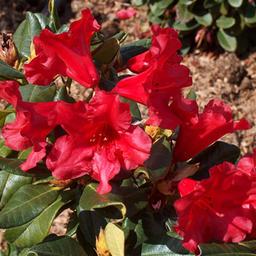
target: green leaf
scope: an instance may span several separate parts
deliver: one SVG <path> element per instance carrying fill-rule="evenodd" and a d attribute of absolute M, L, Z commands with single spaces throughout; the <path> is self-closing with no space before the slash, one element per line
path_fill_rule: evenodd
<path fill-rule="evenodd" d="M 104 232 L 107 245 L 108 248 L 112 256 L 124 256 L 124 242 L 125 244 L 124 232 L 114 224 L 110 223 L 109 222 L 105 228 Z M 113 239 L 114 238 L 116 239 Z"/>
<path fill-rule="evenodd" d="M 30 221 L 36 217 L 46 208 L 55 201 L 59 194 L 59 191 L 53 190 L 50 186 L 42 184 L 38 185 L 32 185 L 28 184 L 23 186 L 16 191 L 12 196 L 0 213 L 0 228 L 9 228 L 19 226 L 24 224 Z"/>
<path fill-rule="evenodd" d="M 176 5 L 177 11 L 176 10 L 177 14 L 177 21 L 183 23 L 184 23 L 188 22 L 194 18 L 194 17 L 193 13 L 191 13 L 186 5 L 182 4 L 180 2 Z"/>
<path fill-rule="evenodd" d="M 49 0 L 48 4 L 49 14 L 50 12 L 49 21 L 49 26 L 54 32 L 58 31 L 58 30 L 60 27 L 60 20 L 57 9 L 55 4 L 55 0 Z"/>
<path fill-rule="evenodd" d="M 12 174 L 4 171 L 1 171 L 0 174 L 0 181 L 1 179 L 0 188 L 0 199 L 1 197 L 0 204 L 0 209 L 2 209 L 11 197 L 18 189 L 24 185 L 32 183 L 32 178 L 30 177 L 21 176 Z"/>
<path fill-rule="evenodd" d="M 54 97 L 54 101 L 58 101 L 62 100 L 70 103 L 74 103 L 76 101 L 70 96 L 69 95 L 67 91 L 67 88 L 65 86 L 61 86 L 63 87 L 58 88 Z"/>
<path fill-rule="evenodd" d="M 193 30 L 199 27 L 201 25 L 198 22 L 193 19 L 194 20 L 188 21 L 190 22 L 185 22 L 175 21 L 173 25 L 174 28 L 180 31 L 188 31 Z"/>
<path fill-rule="evenodd" d="M 104 229 L 107 223 L 104 217 L 101 215 L 96 211 L 81 211 L 78 216 L 79 220 L 79 231 L 80 229 L 82 235 L 85 242 L 91 245 L 92 249 L 96 247 L 96 238 L 99 234 L 101 229 Z"/>
<path fill-rule="evenodd" d="M 248 25 L 255 24 L 256 22 L 256 10 L 255 6 L 250 5 L 252 4 L 247 4 L 243 11 L 243 14 L 245 22 Z"/>
<path fill-rule="evenodd" d="M 87 255 L 78 243 L 73 239 L 67 236 L 63 237 L 58 237 L 57 239 L 41 243 L 30 248 L 28 253 L 27 256 L 87 256 Z"/>
<path fill-rule="evenodd" d="M 27 12 L 26 17 L 26 18 L 19 26 L 13 36 L 13 38 L 14 42 L 19 54 L 23 57 L 29 58 L 30 54 L 30 48 L 33 38 L 40 33 L 41 30 L 45 28 L 48 23 L 47 17 L 41 14 L 37 13 L 35 13 Z"/>
<path fill-rule="evenodd" d="M 133 57 L 142 53 L 146 51 L 150 48 L 151 44 L 151 40 L 149 39 L 142 39 L 137 41 L 123 45 L 120 49 L 120 53 L 122 61 L 123 64 L 127 63 L 128 60 Z"/>
<path fill-rule="evenodd" d="M 174 238 L 165 238 L 158 242 L 157 241 L 153 242 L 147 242 L 142 244 L 141 256 L 186 256 L 190 255 L 191 256 L 195 254 L 191 254 L 183 248 L 181 244 L 181 240 Z"/>
<path fill-rule="evenodd" d="M 147 0 L 132 0 L 132 4 L 136 6 L 141 6 L 147 2 Z"/>
<path fill-rule="evenodd" d="M 223 48 L 228 51 L 232 52 L 236 50 L 237 46 L 237 41 L 236 37 L 231 36 L 227 34 L 224 30 L 220 29 L 219 29 L 217 33 L 217 38 L 219 43 L 222 47 Z"/>
<path fill-rule="evenodd" d="M 22 99 L 25 101 L 32 102 L 48 102 L 53 101 L 54 98 L 56 93 L 56 86 L 41 86 L 29 84 L 22 86 L 19 87 L 19 88 L 22 95 Z"/>
<path fill-rule="evenodd" d="M 24 75 L 22 73 L 10 66 L 6 63 L 1 60 L 0 61 L 0 80 L 8 80 L 23 79 L 24 77 Z"/>
<path fill-rule="evenodd" d="M 235 19 L 232 17 L 220 16 L 216 21 L 216 25 L 220 28 L 224 29 L 232 27 L 235 23 Z"/>
<path fill-rule="evenodd" d="M 96 192 L 97 186 L 96 184 L 90 184 L 86 186 L 80 199 L 79 206 L 81 209 L 86 211 L 96 209 L 101 209 L 105 208 L 114 207 L 118 212 L 116 215 L 118 220 L 119 219 L 123 219 L 125 217 L 126 211 L 126 207 L 119 196 L 111 193 L 101 195 Z"/>
<path fill-rule="evenodd" d="M 18 248 L 30 247 L 36 244 L 41 242 L 46 237 L 48 233 L 52 223 L 56 215 L 60 209 L 65 203 L 62 200 L 61 195 L 57 200 L 45 208 L 37 217 L 33 219 L 29 222 L 20 226 L 15 227 L 7 229 L 5 233 L 5 238 L 9 241 L 15 244 Z"/>
<path fill-rule="evenodd" d="M 221 244 L 213 243 L 211 244 L 202 244 L 200 245 L 200 249 L 202 253 L 203 256 L 256 256 L 256 255 L 253 250 L 248 247 L 243 245 L 243 243 L 239 244 L 240 243 L 234 244 L 229 243 Z"/>
<path fill-rule="evenodd" d="M 35 177 L 35 176 L 40 177 L 44 177 L 48 176 L 48 173 L 44 172 L 47 170 L 44 167 L 44 166 L 39 165 L 35 168 L 28 172 L 25 172 L 20 169 L 20 165 L 24 162 L 24 160 L 16 159 L 15 157 L 15 159 L 0 157 L 0 169 L 10 173 L 22 176 Z"/>
<path fill-rule="evenodd" d="M 103 215 L 109 218 L 117 220 L 115 221 L 123 220 L 125 216 L 133 216 L 136 214 L 146 206 L 148 201 L 147 197 L 148 189 L 146 188 L 137 188 L 125 186 L 123 187 L 118 185 L 112 184 L 112 190 L 110 193 L 102 195 L 98 194 L 96 190 L 98 186 L 93 183 L 86 186 L 80 199 L 79 208 L 82 210 L 96 210 Z"/>
<path fill-rule="evenodd" d="M 214 0 L 204 0 L 204 8 L 208 9 L 213 7 L 219 4 L 219 3 Z"/>
<path fill-rule="evenodd" d="M 198 179 L 208 178 L 209 176 L 208 170 L 212 167 L 226 161 L 233 163 L 235 163 L 237 160 L 240 154 L 240 150 L 237 146 L 221 141 L 217 141 L 206 149 L 193 158 L 189 163 L 190 164 L 200 163 L 200 165 L 199 169 L 195 175 L 194 174 L 193 178 Z"/>
<path fill-rule="evenodd" d="M 108 39 L 104 42 L 97 48 L 93 51 L 93 57 L 97 64 L 101 66 L 101 65 L 105 64 L 109 64 L 113 61 L 117 54 L 120 48 L 120 46 L 118 40 L 115 38 L 113 37 Z"/>
<path fill-rule="evenodd" d="M 13 149 L 8 148 L 10 147 L 5 146 L 5 143 L 3 139 L 0 139 L 0 157 L 4 157 L 4 158 L 11 154 L 12 150 Z M 1 111 L 0 114 L 1 116 Z"/>
<path fill-rule="evenodd" d="M 169 6 L 170 5 L 175 1 L 173 0 L 167 0 L 163 1 L 155 1 L 150 3 L 149 6 L 152 13 L 157 16 L 161 16 L 166 10 Z"/>
<path fill-rule="evenodd" d="M 243 0 L 228 0 L 228 3 L 233 7 L 237 8 L 241 6 L 243 2 Z"/>
<path fill-rule="evenodd" d="M 207 14 L 200 16 L 195 16 L 196 21 L 200 24 L 206 27 L 210 26 L 212 24 L 213 20 L 211 13 L 207 13 Z"/>
<path fill-rule="evenodd" d="M 152 181 L 156 181 L 164 177 L 168 171 L 168 167 L 170 164 L 172 159 L 171 156 L 171 148 L 170 144 L 165 137 L 162 137 L 154 143 L 151 149 L 150 157 L 149 158 L 145 163 L 145 167 L 147 168 L 150 178 Z"/>
<path fill-rule="evenodd" d="M 142 119 L 140 111 L 138 105 L 135 101 L 122 97 L 122 99 L 121 97 L 122 102 L 128 103 L 130 107 L 130 111 L 132 116 L 134 120 L 140 120 Z"/>
<path fill-rule="evenodd" d="M 6 119 L 9 114 L 13 114 L 15 117 L 15 114 L 13 112 L 16 110 L 8 109 L 3 109 L 1 110 L 0 111 L 0 126 L 3 127 L 5 123 Z"/>

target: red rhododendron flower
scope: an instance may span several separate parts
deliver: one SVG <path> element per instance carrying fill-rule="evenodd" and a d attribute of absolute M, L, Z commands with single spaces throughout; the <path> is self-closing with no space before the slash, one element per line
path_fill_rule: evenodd
<path fill-rule="evenodd" d="M 80 117 L 66 123 L 63 127 L 69 135 L 61 137 L 57 140 L 53 148 L 46 161 L 48 168 L 53 172 L 53 176 L 62 179 L 70 179 L 79 177 L 88 174 L 100 182 L 98 189 L 98 193 L 106 193 L 110 191 L 111 187 L 108 182 L 122 169 L 129 170 L 134 169 L 148 158 L 151 146 L 151 140 L 141 128 L 131 125 L 131 118 L 129 104 L 121 103 L 118 96 L 101 92 L 97 92 L 93 99 L 86 107 L 86 111 L 75 113 Z"/>
<path fill-rule="evenodd" d="M 203 113 L 198 113 L 185 122 L 181 124 L 179 133 L 177 141 L 175 146 L 174 153 L 174 161 L 185 161 L 199 153 L 211 144 L 226 134 L 231 133 L 237 130 L 250 129 L 250 125 L 244 118 L 237 122 L 233 121 L 231 108 L 223 102 L 219 100 L 211 100 L 204 109 Z"/>
<path fill-rule="evenodd" d="M 154 116 L 149 120 L 149 124 L 158 125 L 164 128 L 174 128 L 181 123 L 180 117 L 173 118 L 175 115 L 173 108 L 177 100 L 179 102 L 183 101 L 181 94 L 181 90 L 183 87 L 190 86 L 192 82 L 188 68 L 180 64 L 182 58 L 177 53 L 181 46 L 177 33 L 172 28 L 161 28 L 158 26 L 153 26 L 152 29 L 153 33 L 152 44 L 151 48 L 147 51 L 129 60 L 129 68 L 134 72 L 139 73 L 139 74 L 125 78 L 118 82 L 113 91 L 125 97 L 146 105 L 150 108 L 150 117 Z M 170 119 L 173 122 L 170 124 Z"/>
<path fill-rule="evenodd" d="M 0 82 L 0 98 L 5 99 L 16 108 L 16 119 L 12 122 L 5 125 L 2 129 L 2 134 L 5 140 L 5 144 L 12 149 L 18 151 L 27 149 L 31 147 L 33 148 L 27 159 L 20 167 L 25 171 L 37 166 L 35 165 L 46 156 L 46 138 L 51 131 L 58 125 L 64 125 L 67 120 L 66 116 L 71 116 L 75 112 L 77 107 L 81 110 L 80 103 L 70 104 L 62 101 L 54 102 L 41 102 L 35 103 L 22 101 L 22 99 L 19 90 L 19 83 L 12 81 Z"/>
<path fill-rule="evenodd" d="M 129 19 L 135 16 L 136 14 L 136 10 L 134 8 L 130 7 L 129 8 L 120 10 L 116 13 L 116 17 L 121 20 L 124 20 Z"/>
<path fill-rule="evenodd" d="M 200 243 L 215 242 L 239 242 L 247 238 L 252 236 L 252 232 L 256 229 L 255 224 L 256 188 L 256 176 L 241 170 L 230 163 L 225 162 L 210 169 L 210 178 L 200 181 L 195 181 L 191 179 L 185 179 L 180 182 L 178 186 L 180 192 L 181 198 L 176 201 L 174 205 L 178 216 L 178 223 L 175 229 L 179 235 L 183 236 L 183 246 L 192 252 L 198 253 L 198 246 Z"/>
<path fill-rule="evenodd" d="M 33 84 L 48 85 L 58 75 L 67 76 L 75 80 L 85 87 L 92 87 L 98 84 L 99 78 L 95 65 L 94 65 L 90 51 L 90 41 L 92 36 L 100 27 L 88 9 L 87 9 L 82 12 L 82 18 L 72 23 L 71 23 L 69 31 L 59 34 L 55 34 L 47 29 L 42 30 L 39 36 L 34 38 L 34 44 L 36 53 L 36 57 L 31 60 L 28 64 L 24 65 L 25 75 L 28 81 Z"/>

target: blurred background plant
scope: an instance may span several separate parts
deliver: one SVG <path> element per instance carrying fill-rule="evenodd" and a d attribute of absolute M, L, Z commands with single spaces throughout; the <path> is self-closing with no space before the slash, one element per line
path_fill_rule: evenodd
<path fill-rule="evenodd" d="M 218 46 L 227 51 L 234 52 L 243 53 L 252 45 L 256 42 L 255 32 L 256 20 L 256 5 L 254 1 L 242 0 L 133 0 L 132 3 L 136 6 L 148 5 L 149 17 L 150 22 L 155 23 L 159 23 L 163 25 L 169 24 L 168 25 L 177 29 L 180 33 L 183 43 L 183 53 L 186 53 L 194 47 L 199 47 L 208 49 L 212 49 Z"/>

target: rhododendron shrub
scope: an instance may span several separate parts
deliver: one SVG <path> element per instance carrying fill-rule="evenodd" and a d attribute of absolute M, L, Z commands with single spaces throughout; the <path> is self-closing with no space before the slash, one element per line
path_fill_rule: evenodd
<path fill-rule="evenodd" d="M 9 51 L 15 61 L 11 67 L 3 58 L 0 63 L 0 97 L 3 103 L 0 113 L 1 136 L 0 141 L 0 228 L 5 230 L 4 236 L 8 245 L 3 255 L 87 255 L 91 256 L 154 255 L 214 255 L 237 252 L 251 255 L 255 252 L 256 224 L 256 166 L 255 152 L 240 158 L 239 147 L 218 140 L 227 134 L 251 128 L 246 119 L 234 120 L 231 108 L 225 103 L 217 99 L 210 100 L 201 112 L 196 101 L 186 94 L 193 82 L 188 68 L 183 65 L 179 52 L 181 45 L 176 30 L 153 25 L 151 41 L 145 39 L 128 43 L 123 42 L 127 35 L 123 32 L 106 39 L 100 32 L 100 27 L 89 9 L 83 10 L 80 18 L 69 25 L 59 25 L 53 1 L 49 1 L 49 17 L 39 14 L 29 13 L 13 35 L 13 49 Z M 64 209 L 69 209 L 70 215 L 64 236 L 55 236 L 53 221 Z M 81 97 L 77 97 L 71 92 L 74 86 L 81 89 Z"/>

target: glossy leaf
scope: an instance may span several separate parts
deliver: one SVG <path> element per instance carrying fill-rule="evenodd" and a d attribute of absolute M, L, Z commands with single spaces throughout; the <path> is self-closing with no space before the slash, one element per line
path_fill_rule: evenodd
<path fill-rule="evenodd" d="M 27 254 L 27 256 L 79 256 L 87 256 L 87 255 L 78 243 L 73 239 L 67 236 L 63 237 L 59 237 L 53 240 L 44 242 L 34 246 L 30 248 Z"/>
<path fill-rule="evenodd" d="M 145 167 L 147 168 L 150 178 L 152 181 L 156 181 L 164 177 L 166 174 L 168 170 L 168 166 L 170 165 L 172 159 L 171 156 L 171 148 L 170 144 L 165 137 L 162 137 L 154 143 L 151 149 L 150 157 L 149 158 L 145 163 Z"/>
<path fill-rule="evenodd" d="M 39 215 L 41 212 L 55 201 L 59 194 L 59 192 L 53 189 L 47 185 L 32 185 L 28 184 L 23 186 L 16 191 L 12 196 L 0 213 L 0 228 L 9 228 L 19 226 L 24 224 L 30 221 Z"/>
<path fill-rule="evenodd" d="M 64 204 L 65 203 L 61 200 L 61 196 L 57 200 L 45 208 L 37 217 L 33 219 L 29 222 L 20 226 L 14 227 L 6 230 L 5 237 L 7 240 L 13 243 L 18 247 L 22 248 L 26 247 L 30 247 L 42 241 L 46 237 L 48 233 L 52 223 L 56 215 L 59 210 Z"/>
<path fill-rule="evenodd" d="M 1 171 L 0 174 L 0 181 L 1 179 L 0 188 L 0 199 L 1 197 L 0 204 L 0 209 L 2 209 L 11 197 L 18 189 L 24 185 L 32 183 L 32 177 L 28 177 L 16 175 L 9 173 L 5 171 Z"/>
<path fill-rule="evenodd" d="M 217 38 L 220 45 L 226 50 L 232 52 L 236 50 L 237 46 L 237 39 L 234 37 L 227 34 L 224 30 L 220 29 L 221 30 L 218 30 L 217 34 Z"/>
<path fill-rule="evenodd" d="M 246 246 L 242 243 L 232 244 L 230 243 L 229 245 L 228 243 L 222 244 L 213 243 L 211 244 L 202 244 L 200 245 L 200 249 L 202 253 L 202 255 L 207 256 L 254 256 L 256 255 L 255 251 Z M 246 245 L 246 241 L 245 244 Z"/>
<path fill-rule="evenodd" d="M 199 169 L 195 175 L 192 177 L 195 179 L 201 179 L 210 177 L 208 172 L 210 168 L 223 162 L 226 161 L 233 163 L 235 163 L 237 160 L 240 154 L 240 149 L 236 146 L 235 145 L 220 141 L 217 141 L 206 149 L 193 158 L 189 163 L 191 164 L 200 163 Z"/>
<path fill-rule="evenodd" d="M 8 80 L 23 79 L 24 77 L 24 75 L 19 71 L 10 66 L 1 60 L 0 61 L 0 80 Z"/>
<path fill-rule="evenodd" d="M 124 64 L 129 60 L 129 59 L 146 51 L 150 48 L 151 44 L 151 40 L 149 39 L 142 39 L 137 41 L 123 45 L 120 49 L 120 53 L 123 65 Z"/>
<path fill-rule="evenodd" d="M 117 186 L 113 184 L 111 192 L 107 194 L 101 195 L 96 192 L 97 186 L 96 184 L 90 184 L 86 186 L 80 199 L 79 208 L 82 210 L 99 210 L 99 212 L 105 216 L 116 220 L 117 221 L 123 220 L 125 216 L 133 216 L 141 210 L 147 205 L 148 189 L 146 188 L 137 188 L 124 186 L 124 187 Z"/>
<path fill-rule="evenodd" d="M 101 195 L 96 192 L 97 186 L 96 184 L 90 184 L 86 186 L 80 199 L 79 205 L 80 209 L 87 211 L 89 210 L 106 208 L 113 207 L 117 210 L 118 210 L 119 213 L 117 218 L 123 219 L 126 213 L 126 207 L 122 201 L 122 200 L 119 195 L 117 195 L 110 193 L 102 195 Z"/>
<path fill-rule="evenodd" d="M 125 244 L 124 232 L 114 224 L 110 223 L 109 222 L 105 228 L 104 232 L 107 245 L 108 248 L 112 256 L 124 256 L 124 242 Z M 113 239 L 114 238 L 116 239 Z"/>
<path fill-rule="evenodd" d="M 181 244 L 181 240 L 174 238 L 165 238 L 167 239 L 162 239 L 162 241 L 156 242 L 146 242 L 142 244 L 141 255 L 142 256 L 186 256 L 190 256 L 195 255 L 190 253 L 183 248 Z"/>
<path fill-rule="evenodd" d="M 24 101 L 33 102 L 49 102 L 53 100 L 55 96 L 56 92 L 56 86 L 41 86 L 29 84 L 22 86 L 19 88 L 22 95 L 22 97 Z"/>
<path fill-rule="evenodd" d="M 109 64 L 113 61 L 118 52 L 120 47 L 117 39 L 112 37 L 101 44 L 98 48 L 94 50 L 93 55 L 93 57 L 98 65 Z"/>
<path fill-rule="evenodd" d="M 19 26 L 13 36 L 14 42 L 19 54 L 23 57 L 29 58 L 30 54 L 30 47 L 33 39 L 35 35 L 38 35 L 42 29 L 43 29 L 47 26 L 48 22 L 47 17 L 41 14 L 37 13 L 35 13 L 27 12 L 26 17 L 26 18 Z"/>
<path fill-rule="evenodd" d="M 12 158 L 8 158 L 0 157 L 0 169 L 10 173 L 23 176 L 34 177 L 34 176 L 41 177 L 45 177 L 49 176 L 49 173 L 47 173 L 45 168 L 44 167 L 44 166 L 39 165 L 28 172 L 25 172 L 20 169 L 20 165 L 24 162 L 24 160 Z"/>

